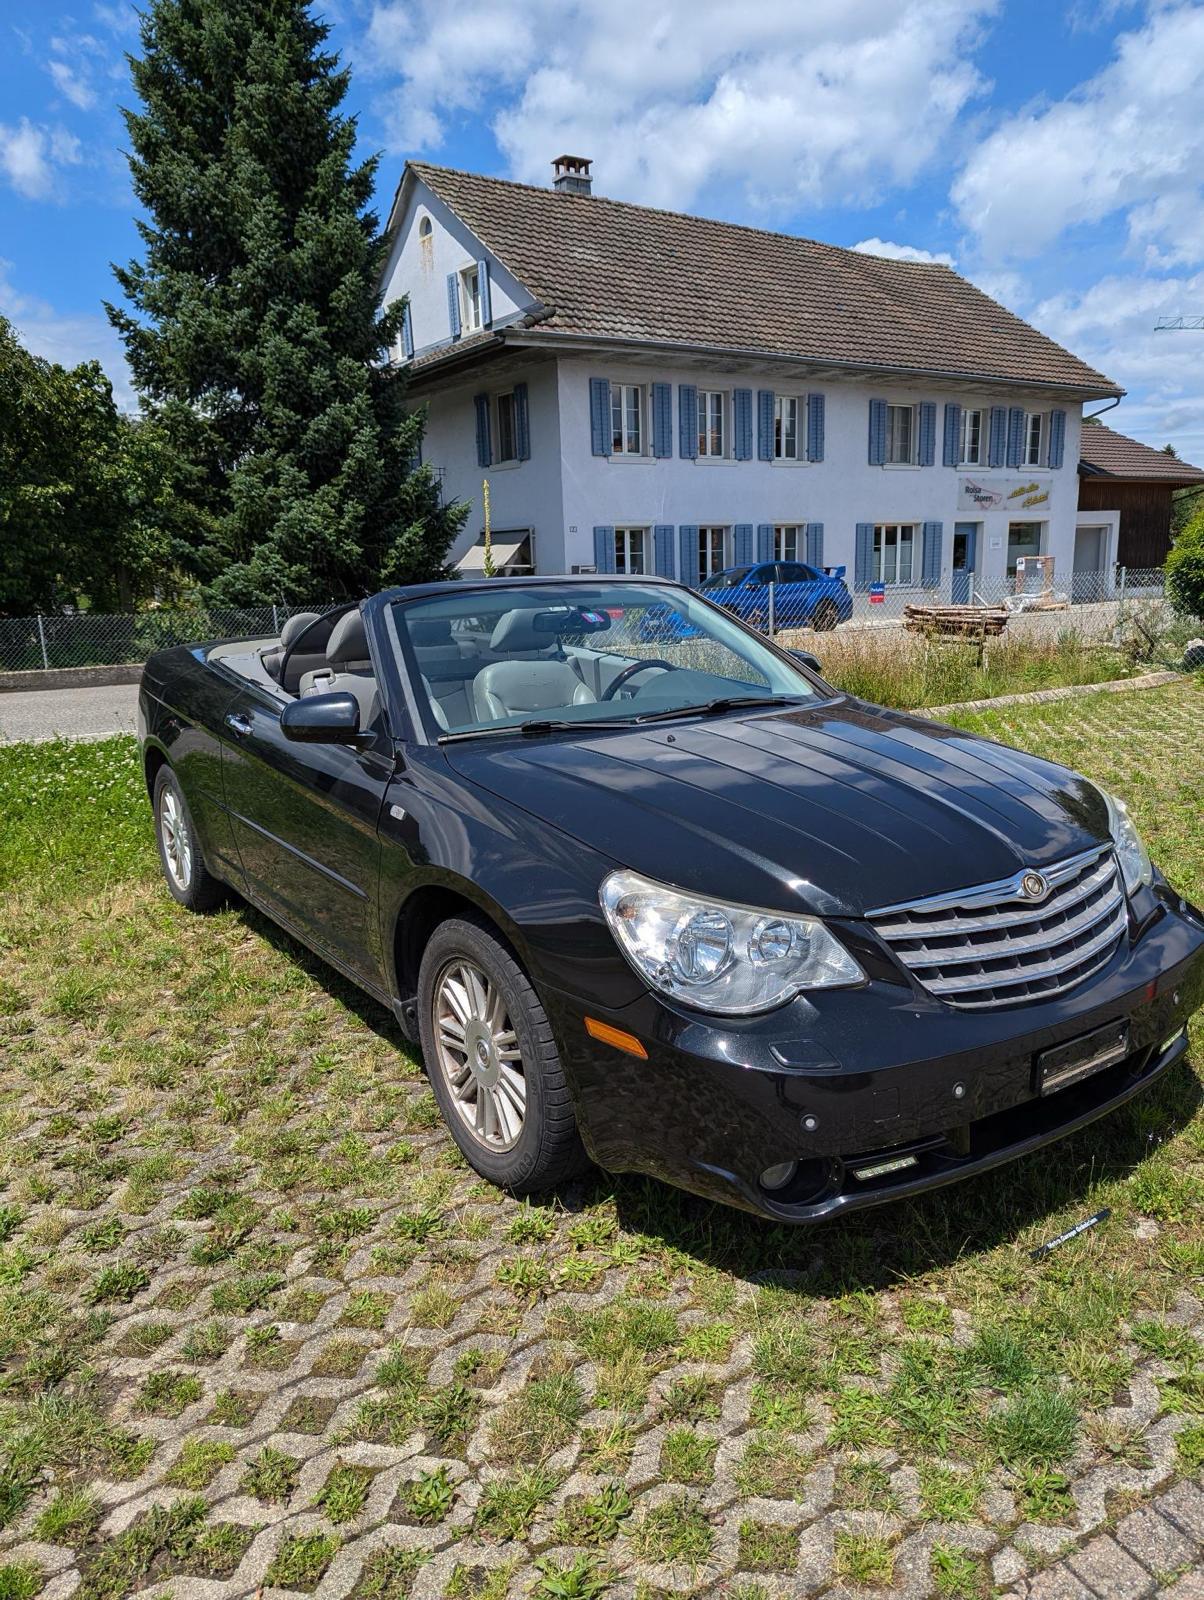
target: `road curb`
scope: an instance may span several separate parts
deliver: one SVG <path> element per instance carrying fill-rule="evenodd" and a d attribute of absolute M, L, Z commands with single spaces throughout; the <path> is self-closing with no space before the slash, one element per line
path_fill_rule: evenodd
<path fill-rule="evenodd" d="M 989 710 L 1009 706 L 1047 703 L 1099 693 L 1120 693 L 1154 688 L 1183 680 L 1185 675 L 1177 672 L 1165 671 L 1145 674 L 1137 677 L 1085 685 L 1075 685 L 954 703 L 938 706 L 914 708 L 911 714 L 931 718 L 941 717 L 953 712 Z"/>
<path fill-rule="evenodd" d="M 106 665 L 71 668 L 0 672 L 0 694 L 91 687 L 115 686 L 139 683 L 143 672 L 143 663 Z"/>

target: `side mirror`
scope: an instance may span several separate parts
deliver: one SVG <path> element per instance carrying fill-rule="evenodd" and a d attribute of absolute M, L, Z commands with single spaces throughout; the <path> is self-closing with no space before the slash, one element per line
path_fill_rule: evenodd
<path fill-rule="evenodd" d="M 822 668 L 819 659 L 811 652 L 800 650 L 790 650 L 789 655 L 822 677 Z"/>
<path fill-rule="evenodd" d="M 336 691 L 292 700 L 281 712 L 280 722 L 283 735 L 292 742 L 318 744 L 355 745 L 360 738 L 359 707 L 355 697 L 347 691 Z"/>

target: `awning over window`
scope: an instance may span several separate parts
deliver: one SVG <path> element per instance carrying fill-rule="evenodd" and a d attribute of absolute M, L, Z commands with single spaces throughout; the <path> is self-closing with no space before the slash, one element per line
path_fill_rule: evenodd
<path fill-rule="evenodd" d="M 530 566 L 528 535 L 523 534 L 517 537 L 512 535 L 494 538 L 492 542 L 492 555 L 494 567 L 498 571 L 515 564 Z M 463 573 L 480 573 L 484 571 L 485 561 L 485 546 L 483 541 L 478 541 L 456 562 L 457 570 Z"/>

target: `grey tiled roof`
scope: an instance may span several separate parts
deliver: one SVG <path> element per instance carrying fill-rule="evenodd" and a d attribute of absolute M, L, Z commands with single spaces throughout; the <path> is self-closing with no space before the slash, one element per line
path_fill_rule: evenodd
<path fill-rule="evenodd" d="M 432 189 L 549 312 L 539 326 L 549 332 L 787 356 L 813 362 L 1063 386 L 1098 394 L 1121 393 L 1118 385 L 1009 312 L 946 266 L 881 258 L 796 237 L 589 196 L 566 193 L 414 162 L 409 169 Z"/>
<path fill-rule="evenodd" d="M 1100 423 L 1089 423 L 1082 428 L 1080 455 L 1082 466 L 1088 476 L 1104 475 L 1119 479 L 1154 481 L 1172 485 L 1204 482 L 1204 470 L 1130 438 Z"/>

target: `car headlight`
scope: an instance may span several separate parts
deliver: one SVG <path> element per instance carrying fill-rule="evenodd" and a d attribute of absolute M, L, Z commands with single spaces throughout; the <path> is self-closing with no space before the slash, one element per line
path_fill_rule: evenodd
<path fill-rule="evenodd" d="M 1131 895 L 1141 886 L 1147 886 L 1152 882 L 1153 872 L 1151 860 L 1124 802 L 1117 797 L 1101 789 L 1101 793 L 1107 806 L 1109 829 L 1121 868 L 1126 891 Z"/>
<path fill-rule="evenodd" d="M 859 964 L 819 920 L 718 903 L 686 894 L 623 869 L 610 874 L 601 885 L 599 902 L 624 956 L 652 988 L 694 1008 L 718 1014 L 747 1014 L 771 1009 L 803 990 L 858 984 L 865 976 Z"/>

